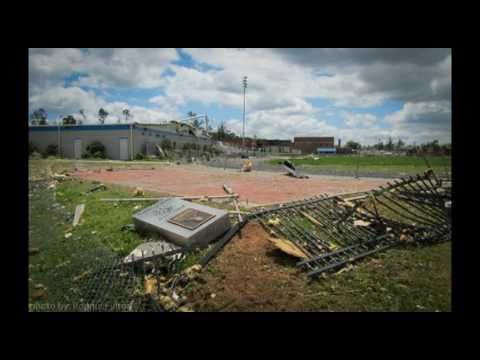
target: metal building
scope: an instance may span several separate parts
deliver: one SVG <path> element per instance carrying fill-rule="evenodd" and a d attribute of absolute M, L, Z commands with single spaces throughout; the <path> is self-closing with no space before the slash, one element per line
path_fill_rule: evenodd
<path fill-rule="evenodd" d="M 202 145 L 210 145 L 216 143 L 204 134 L 192 131 L 186 123 L 179 127 L 173 127 L 169 124 L 148 124 L 133 123 L 127 124 L 69 125 L 53 125 L 29 126 L 29 140 L 42 154 L 50 144 L 58 146 L 60 157 L 80 159 L 88 146 L 92 141 L 99 141 L 105 146 L 107 158 L 117 160 L 132 160 L 139 153 L 150 155 L 155 154 L 155 145 L 160 145 L 164 139 L 169 139 L 175 149 L 179 149 L 186 143 Z"/>

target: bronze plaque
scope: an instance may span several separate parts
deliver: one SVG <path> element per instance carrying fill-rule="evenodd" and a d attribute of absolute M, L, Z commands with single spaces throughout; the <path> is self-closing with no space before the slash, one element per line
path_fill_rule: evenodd
<path fill-rule="evenodd" d="M 170 219 L 169 218 L 168 222 L 181 226 L 190 230 L 194 230 L 204 223 L 216 216 L 211 214 L 194 209 L 189 208 L 179 213 Z"/>

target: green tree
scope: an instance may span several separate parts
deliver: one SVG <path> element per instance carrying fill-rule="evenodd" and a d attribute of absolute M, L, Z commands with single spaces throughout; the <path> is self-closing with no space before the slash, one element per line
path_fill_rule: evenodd
<path fill-rule="evenodd" d="M 386 145 L 385 143 L 385 149 L 390 151 L 394 149 L 393 139 L 390 136 Z"/>
<path fill-rule="evenodd" d="M 401 139 L 399 139 L 396 145 L 396 149 L 400 150 L 404 148 L 405 144 Z"/>
<path fill-rule="evenodd" d="M 79 112 L 83 119 L 84 120 L 86 120 L 85 110 L 84 109 L 80 109 Z M 83 123 L 81 122 L 83 121 L 79 120 L 77 122 L 79 125 Z"/>
<path fill-rule="evenodd" d="M 129 109 L 124 109 L 122 112 L 125 117 L 125 122 L 127 123 L 129 118 L 133 116 L 132 115 Z"/>
<path fill-rule="evenodd" d="M 40 108 L 32 112 L 30 117 L 31 119 L 31 124 L 34 125 L 46 125 L 47 123 L 47 119 L 48 115 L 46 111 L 42 108 Z"/>
<path fill-rule="evenodd" d="M 346 147 L 349 148 L 356 150 L 361 148 L 361 144 L 357 142 L 353 141 L 349 141 L 346 143 Z"/>
<path fill-rule="evenodd" d="M 99 121 L 102 124 L 104 124 L 106 119 L 109 114 L 107 111 L 102 108 L 101 107 L 98 113 Z"/>
<path fill-rule="evenodd" d="M 72 115 L 67 115 L 69 116 L 64 117 L 62 121 L 63 125 L 76 125 L 77 121 L 76 120 Z"/>

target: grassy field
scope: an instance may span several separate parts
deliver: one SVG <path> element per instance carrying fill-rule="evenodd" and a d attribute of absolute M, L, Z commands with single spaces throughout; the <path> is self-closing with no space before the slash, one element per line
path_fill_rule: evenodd
<path fill-rule="evenodd" d="M 296 166 L 299 166 L 302 170 L 315 172 L 322 171 L 329 173 L 352 174 L 356 172 L 358 167 L 359 174 L 365 176 L 369 174 L 382 175 L 410 175 L 424 172 L 427 168 L 424 158 L 412 156 L 362 155 L 320 155 L 315 157 L 293 157 L 288 159 Z M 450 172 L 451 162 L 451 158 L 443 157 L 427 157 L 428 162 L 435 172 L 440 173 Z M 280 159 L 274 159 L 269 161 L 270 164 L 277 164 Z"/>
<path fill-rule="evenodd" d="M 71 169 L 75 166 L 115 167 L 130 166 L 139 166 L 141 164 L 101 162 L 96 163 L 47 160 L 30 161 L 29 202 L 29 247 L 39 251 L 29 255 L 29 294 L 33 295 L 41 283 L 46 289 L 47 298 L 39 301 L 48 301 L 48 296 L 55 297 L 61 287 L 55 275 L 62 273 L 65 281 L 79 274 L 71 272 L 75 263 L 98 262 L 103 259 L 126 255 L 145 239 L 133 231 L 122 229 L 124 225 L 132 223 L 131 215 L 142 208 L 149 206 L 151 202 L 131 203 L 114 203 L 97 201 L 104 197 L 131 197 L 131 189 L 107 184 L 106 190 L 86 194 L 95 184 L 74 179 L 61 182 L 53 189 L 49 189 L 46 174 Z M 393 249 L 359 265 L 354 271 L 330 276 L 305 288 L 304 293 L 297 295 L 304 297 L 306 310 L 364 311 L 450 311 L 451 248 L 449 243 L 423 248 Z M 85 204 L 85 211 L 79 225 L 73 229 L 71 225 L 75 208 L 80 202 Z M 184 264 L 190 265 L 195 263 L 199 255 L 192 255 Z M 160 194 L 146 192 L 145 196 L 156 196 Z M 245 311 L 250 309 L 237 309 Z"/>

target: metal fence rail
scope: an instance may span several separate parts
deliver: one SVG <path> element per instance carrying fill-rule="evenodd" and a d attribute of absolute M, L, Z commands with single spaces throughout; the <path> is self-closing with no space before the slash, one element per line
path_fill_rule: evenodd
<path fill-rule="evenodd" d="M 340 196 L 321 196 L 258 210 L 252 214 L 252 218 L 257 220 L 272 236 L 289 241 L 307 257 L 296 265 L 306 270 L 309 277 L 315 277 L 324 272 L 337 269 L 347 264 L 397 245 L 410 242 L 423 243 L 448 240 L 451 234 L 450 221 L 444 202 L 450 199 L 450 191 L 442 191 L 442 182 L 431 171 L 415 177 L 407 177 L 366 193 L 362 196 L 357 196 L 350 199 Z"/>

